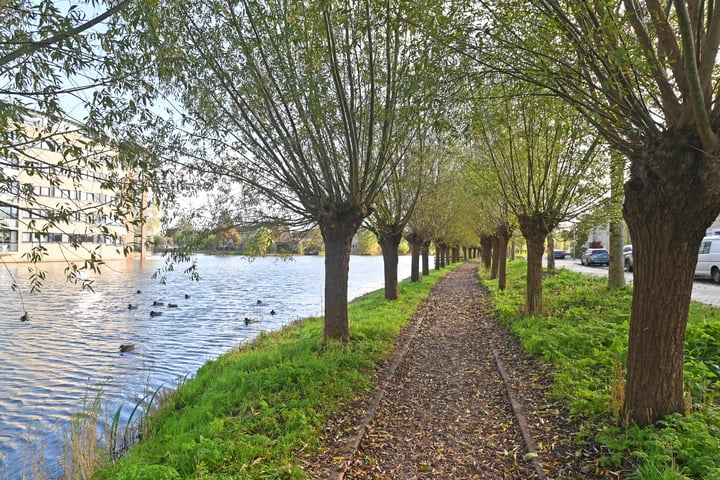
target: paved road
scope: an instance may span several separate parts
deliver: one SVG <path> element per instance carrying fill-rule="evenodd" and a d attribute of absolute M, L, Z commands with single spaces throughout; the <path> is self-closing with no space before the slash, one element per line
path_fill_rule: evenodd
<path fill-rule="evenodd" d="M 718 307 L 720 307 L 720 285 L 716 285 L 710 280 L 696 280 L 693 287 L 692 298 L 693 300 Z M 563 260 L 556 259 L 556 268 L 563 268 L 588 274 L 603 276 L 607 276 L 608 268 L 603 266 L 582 266 L 579 259 L 567 259 Z M 626 272 L 625 279 L 627 283 L 633 282 L 633 274 Z"/>

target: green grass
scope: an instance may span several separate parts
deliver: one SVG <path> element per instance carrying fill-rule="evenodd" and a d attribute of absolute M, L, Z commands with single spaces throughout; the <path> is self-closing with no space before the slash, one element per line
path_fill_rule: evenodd
<path fill-rule="evenodd" d="M 522 314 L 525 288 L 526 263 L 510 262 L 508 266 L 508 288 L 502 292 L 497 290 L 497 281 L 485 278 L 484 283 L 491 289 L 495 313 L 521 340 L 526 350 L 553 365 L 554 375 L 553 394 L 567 404 L 571 413 L 581 419 L 585 435 L 593 435 L 608 447 L 610 453 L 603 461 L 608 469 L 631 465 L 635 471 L 630 477 L 643 480 L 658 479 L 720 479 L 720 412 L 715 402 L 720 386 L 720 309 L 692 302 L 686 337 L 685 377 L 687 394 L 692 400 L 692 408 L 684 415 L 673 415 L 653 426 L 643 429 L 623 426 L 619 418 L 622 401 L 622 380 L 626 362 L 627 342 L 632 292 L 631 287 L 609 290 L 606 279 L 563 270 L 546 276 L 543 286 L 544 315 L 528 317 Z"/>
<path fill-rule="evenodd" d="M 324 423 L 359 395 L 373 387 L 369 376 L 378 363 L 392 353 L 394 339 L 436 282 L 457 265 L 434 272 L 421 283 L 400 282 L 400 301 L 385 302 L 382 290 L 363 296 L 350 304 L 349 313 L 352 341 L 348 344 L 322 342 L 322 320 L 316 318 L 261 336 L 250 344 L 205 364 L 195 376 L 162 401 L 161 407 L 144 422 L 145 437 L 123 457 L 93 478 L 123 480 L 204 479 L 307 479 L 299 463 L 303 455 L 318 449 Z"/>

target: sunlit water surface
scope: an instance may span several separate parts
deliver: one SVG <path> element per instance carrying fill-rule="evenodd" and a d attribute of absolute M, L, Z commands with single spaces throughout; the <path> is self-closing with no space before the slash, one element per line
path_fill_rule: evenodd
<path fill-rule="evenodd" d="M 102 391 L 103 411 L 113 413 L 122 405 L 122 420 L 126 421 L 140 397 L 162 386 L 174 387 L 187 376 L 192 376 L 202 364 L 253 338 L 262 330 L 276 330 L 296 318 L 322 314 L 324 282 L 324 257 L 296 256 L 292 262 L 263 257 L 250 261 L 240 257 L 199 256 L 201 280 L 196 283 L 183 274 L 184 264 L 169 273 L 165 285 L 150 276 L 163 265 L 163 258 L 153 256 L 143 264 L 136 260 L 111 263 L 103 267 L 102 274 L 93 276 L 94 293 L 65 282 L 62 264 L 47 264 L 48 276 L 41 294 L 28 295 L 27 266 L 11 266 L 0 274 L 0 300 L 4 308 L 0 320 L 0 479 L 32 478 L 38 472 L 48 479 L 61 474 L 60 458 L 72 413 L 82 409 L 84 399 L 91 402 L 98 391 Z M 382 258 L 353 256 L 350 263 L 349 299 L 383 287 Z M 409 277 L 410 257 L 400 257 L 399 278 Z M 131 343 L 137 347 L 132 352 L 119 353 L 119 345 Z M 11 289 L 14 277 L 22 286 L 22 297 Z M 30 314 L 30 322 L 19 321 L 24 309 Z M 258 318 L 260 322 L 246 325 L 245 318 Z M 161 311 L 163 315 L 151 317 L 150 310 Z M 153 306 L 154 301 L 166 302 L 164 307 Z M 138 309 L 128 310 L 128 304 L 138 305 Z M 167 303 L 178 304 L 177 308 L 168 308 Z"/>

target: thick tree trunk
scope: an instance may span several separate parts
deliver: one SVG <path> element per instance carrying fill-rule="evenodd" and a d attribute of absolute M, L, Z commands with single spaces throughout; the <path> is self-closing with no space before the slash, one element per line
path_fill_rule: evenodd
<path fill-rule="evenodd" d="M 540 213 L 529 216 L 518 216 L 518 221 L 520 229 L 527 243 L 527 276 L 526 301 L 525 310 L 528 315 L 540 314 L 543 310 L 542 297 L 542 283 L 543 273 L 542 260 L 546 236 L 556 227 L 556 222 L 549 220 L 546 214 Z"/>
<path fill-rule="evenodd" d="M 411 283 L 420 282 L 422 278 L 420 270 L 420 259 L 422 247 L 422 242 L 415 238 L 409 241 L 411 248 Z"/>
<path fill-rule="evenodd" d="M 499 252 L 498 267 L 498 289 L 503 291 L 506 287 L 506 276 L 507 254 L 507 248 L 509 241 L 509 236 L 499 236 L 498 247 Z"/>
<path fill-rule="evenodd" d="M 481 252 L 482 264 L 486 270 L 490 270 L 492 261 L 492 236 L 485 236 L 481 237 Z"/>
<path fill-rule="evenodd" d="M 500 253 L 498 261 L 498 289 L 503 291 L 506 287 L 506 276 L 507 254 L 508 246 L 512 233 L 512 227 L 506 224 L 498 228 L 498 249 Z"/>
<path fill-rule="evenodd" d="M 445 268 L 445 256 L 446 244 L 441 242 L 436 243 L 436 269 Z"/>
<path fill-rule="evenodd" d="M 490 279 L 494 279 L 498 278 L 499 267 L 499 263 L 501 254 L 500 247 L 500 240 L 497 236 L 493 236 L 491 240 L 492 249 L 491 273 Z"/>
<path fill-rule="evenodd" d="M 349 326 L 347 312 L 347 290 L 349 262 L 352 234 L 345 238 L 338 236 L 330 239 L 323 235 L 326 249 L 325 268 L 325 308 L 324 339 L 338 339 L 346 342 L 349 341 Z"/>
<path fill-rule="evenodd" d="M 609 223 L 609 242 L 608 249 L 610 257 L 610 262 L 608 276 L 608 286 L 611 288 L 619 288 L 625 285 L 624 269 L 623 242 L 621 214 L 623 194 L 623 189 L 625 157 L 614 149 L 611 153 L 610 168 L 610 174 L 611 192 L 610 196 L 611 204 L 611 219 Z"/>
<path fill-rule="evenodd" d="M 324 340 L 335 339 L 348 342 L 350 338 L 347 306 L 349 261 L 353 236 L 357 231 L 364 217 L 361 209 L 349 207 L 350 211 L 336 212 L 324 218 L 319 224 L 325 245 L 325 299 Z"/>
<path fill-rule="evenodd" d="M 398 300 L 398 249 L 402 236 L 402 229 L 398 232 L 382 232 L 378 240 L 382 250 L 384 267 L 385 297 L 386 300 Z"/>
<path fill-rule="evenodd" d="M 611 288 L 619 288 L 625 286 L 624 269 L 624 259 L 622 249 L 623 245 L 622 230 L 622 223 L 618 221 L 611 221 L 609 224 L 609 242 L 608 249 L 610 256 L 610 261 L 608 275 L 608 286 Z"/>
<path fill-rule="evenodd" d="M 548 252 L 547 253 L 547 267 L 549 271 L 555 271 L 555 265 L 554 248 L 555 250 L 554 238 L 552 234 L 549 234 L 547 237 Z"/>
<path fill-rule="evenodd" d="M 698 249 L 706 229 L 717 216 L 720 209 L 720 176 L 714 159 L 705 156 L 701 148 L 691 145 L 677 146 L 678 139 L 669 136 L 658 145 L 651 145 L 637 158 L 633 159 L 630 179 L 625 186 L 625 203 L 623 212 L 633 240 L 634 282 L 629 338 L 625 408 L 628 418 L 641 426 L 647 425 L 670 413 L 684 412 L 683 387 L 684 339 Z"/>
<path fill-rule="evenodd" d="M 431 241 L 427 240 L 423 243 L 421 250 L 422 264 L 422 275 L 427 276 L 429 275 L 429 252 Z"/>
<path fill-rule="evenodd" d="M 491 258 L 490 279 L 496 279 L 498 276 L 499 269 L 498 267 L 500 254 L 499 247 L 499 237 L 493 237 L 492 244 L 492 248 L 491 250 L 492 254 Z"/>
<path fill-rule="evenodd" d="M 543 310 L 542 295 L 542 280 L 543 274 L 542 259 L 544 250 L 545 236 L 527 238 L 526 236 L 528 253 L 527 260 L 527 278 L 526 301 L 525 310 L 528 315 L 541 314 Z"/>

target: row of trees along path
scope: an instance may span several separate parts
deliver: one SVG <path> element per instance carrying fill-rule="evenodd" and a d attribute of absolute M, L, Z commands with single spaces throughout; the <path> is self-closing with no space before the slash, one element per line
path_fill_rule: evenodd
<path fill-rule="evenodd" d="M 477 277 L 478 263 L 469 262 L 455 270 L 439 282 L 398 338 L 396 353 L 377 373 L 377 389 L 347 408 L 344 415 L 329 422 L 326 431 L 325 446 L 317 456 L 306 459 L 306 470 L 317 479 L 409 479 L 422 478 L 447 479 L 608 478 L 596 465 L 601 450 L 586 438 L 581 447 L 576 444 L 577 426 L 570 422 L 564 408 L 549 398 L 550 383 L 547 369 L 524 354 L 521 347 L 491 315 L 488 294 Z"/>

